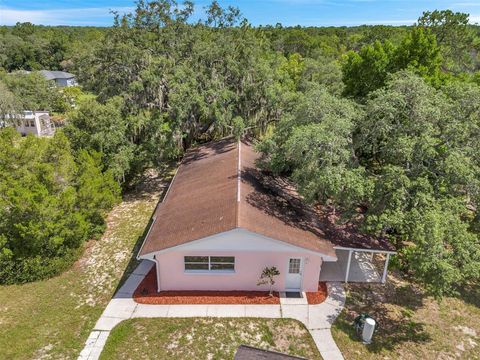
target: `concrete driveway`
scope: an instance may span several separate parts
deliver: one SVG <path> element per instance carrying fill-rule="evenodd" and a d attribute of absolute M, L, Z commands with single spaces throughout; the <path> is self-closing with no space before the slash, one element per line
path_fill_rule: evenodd
<path fill-rule="evenodd" d="M 353 251 L 352 256 L 348 279 L 348 282 L 381 282 L 381 277 L 371 260 L 371 254 L 363 252 L 357 252 Z M 327 282 L 344 282 L 347 269 L 348 257 L 348 251 L 344 250 L 338 250 L 337 248 L 336 253 L 338 260 L 335 262 L 323 262 L 320 274 L 320 281 Z"/>

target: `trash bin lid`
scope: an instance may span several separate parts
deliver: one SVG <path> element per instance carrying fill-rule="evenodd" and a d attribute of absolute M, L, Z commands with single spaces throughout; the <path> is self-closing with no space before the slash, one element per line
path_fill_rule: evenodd
<path fill-rule="evenodd" d="M 367 323 L 370 325 L 374 326 L 375 324 L 375 320 L 371 318 L 367 318 L 366 320 L 366 324 Z"/>

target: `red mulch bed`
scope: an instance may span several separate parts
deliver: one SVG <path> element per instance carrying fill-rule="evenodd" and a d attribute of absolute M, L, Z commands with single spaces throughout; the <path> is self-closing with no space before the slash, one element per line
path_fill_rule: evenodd
<path fill-rule="evenodd" d="M 156 290 L 157 287 L 155 269 L 154 267 L 146 276 L 135 291 L 133 296 L 136 303 L 149 304 L 280 304 L 279 294 L 274 292 L 273 296 L 269 296 L 269 292 L 259 291 L 161 291 L 159 294 Z"/>
<path fill-rule="evenodd" d="M 314 304 L 319 304 L 325 301 L 326 298 L 328 294 L 327 289 L 326 283 L 324 282 L 319 282 L 318 291 L 316 292 L 306 292 L 306 295 L 308 303 L 309 304 L 313 305 Z"/>

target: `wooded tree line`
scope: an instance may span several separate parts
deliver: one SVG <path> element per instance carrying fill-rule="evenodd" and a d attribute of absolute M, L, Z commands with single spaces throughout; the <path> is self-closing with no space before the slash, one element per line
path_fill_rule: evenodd
<path fill-rule="evenodd" d="M 21 69 L 30 71 L 46 69 L 51 70 L 62 70 L 69 65 L 69 61 L 74 53 L 77 54 L 87 47 L 90 42 L 98 41 L 105 35 L 105 29 L 92 27 L 68 27 L 64 26 L 56 27 L 34 25 L 30 23 L 18 23 L 14 27 L 0 26 L 0 67 L 9 72 Z"/>
<path fill-rule="evenodd" d="M 0 130 L 0 283 L 7 284 L 32 281 L 54 275 L 72 265 L 84 241 L 100 235 L 103 231 L 105 213 L 119 200 L 120 188 L 109 171 L 103 173 L 100 154 L 91 150 L 81 150 L 73 155 L 68 139 L 61 131 L 50 139 L 29 136 L 23 139 L 12 127 Z"/>
<path fill-rule="evenodd" d="M 362 231 L 389 238 L 399 248 L 398 265 L 437 296 L 450 293 L 467 284 L 477 284 L 480 276 L 479 205 L 480 160 L 479 156 L 480 90 L 479 28 L 468 24 L 468 15 L 446 11 L 425 12 L 414 27 L 373 26 L 330 28 L 285 28 L 281 25 L 253 28 L 236 8 L 222 9 L 216 1 L 205 9 L 206 19 L 196 22 L 192 21 L 193 4 L 164 0 L 153 2 L 139 1 L 135 13 L 115 17 L 113 27 L 106 29 L 34 28 L 28 36 L 22 35 L 22 28 L 31 29 L 25 25 L 2 29 L 2 41 L 14 35 L 23 41 L 60 32 L 78 40 L 75 46 L 68 46 L 56 64 L 76 74 L 84 90 L 95 95 L 78 102 L 76 108 L 67 112 L 68 124 L 64 130 L 75 156 L 85 151 L 94 151 L 101 160 L 102 169 L 125 187 L 147 168 L 177 158 L 192 144 L 232 134 L 248 134 L 260 140 L 258 148 L 263 154 L 262 166 L 276 173 L 289 176 L 309 202 L 322 204 L 335 210 L 341 221 L 355 222 Z M 16 57 L 4 52 L 1 65 L 8 71 L 33 68 L 30 62 L 47 66 L 49 57 L 14 63 Z"/>
<path fill-rule="evenodd" d="M 27 73 L 10 73 L 0 72 L 0 96 L 3 100 L 0 100 L 0 120 L 9 121 L 10 115 L 18 113 L 24 110 L 35 111 L 43 110 L 58 113 L 64 113 L 71 109 L 72 105 L 69 101 L 70 88 L 62 90 L 52 85 L 50 81 L 46 80 L 44 76 L 37 72 Z"/>

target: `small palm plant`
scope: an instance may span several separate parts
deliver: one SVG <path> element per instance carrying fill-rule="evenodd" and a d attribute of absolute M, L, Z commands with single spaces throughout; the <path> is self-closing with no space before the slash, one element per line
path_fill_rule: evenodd
<path fill-rule="evenodd" d="M 269 295 L 273 297 L 273 292 L 272 290 L 275 283 L 275 279 L 274 278 L 280 274 L 279 270 L 274 266 L 270 267 L 265 267 L 263 270 L 259 280 L 257 283 L 257 286 L 268 284 L 270 286 L 269 291 Z"/>

